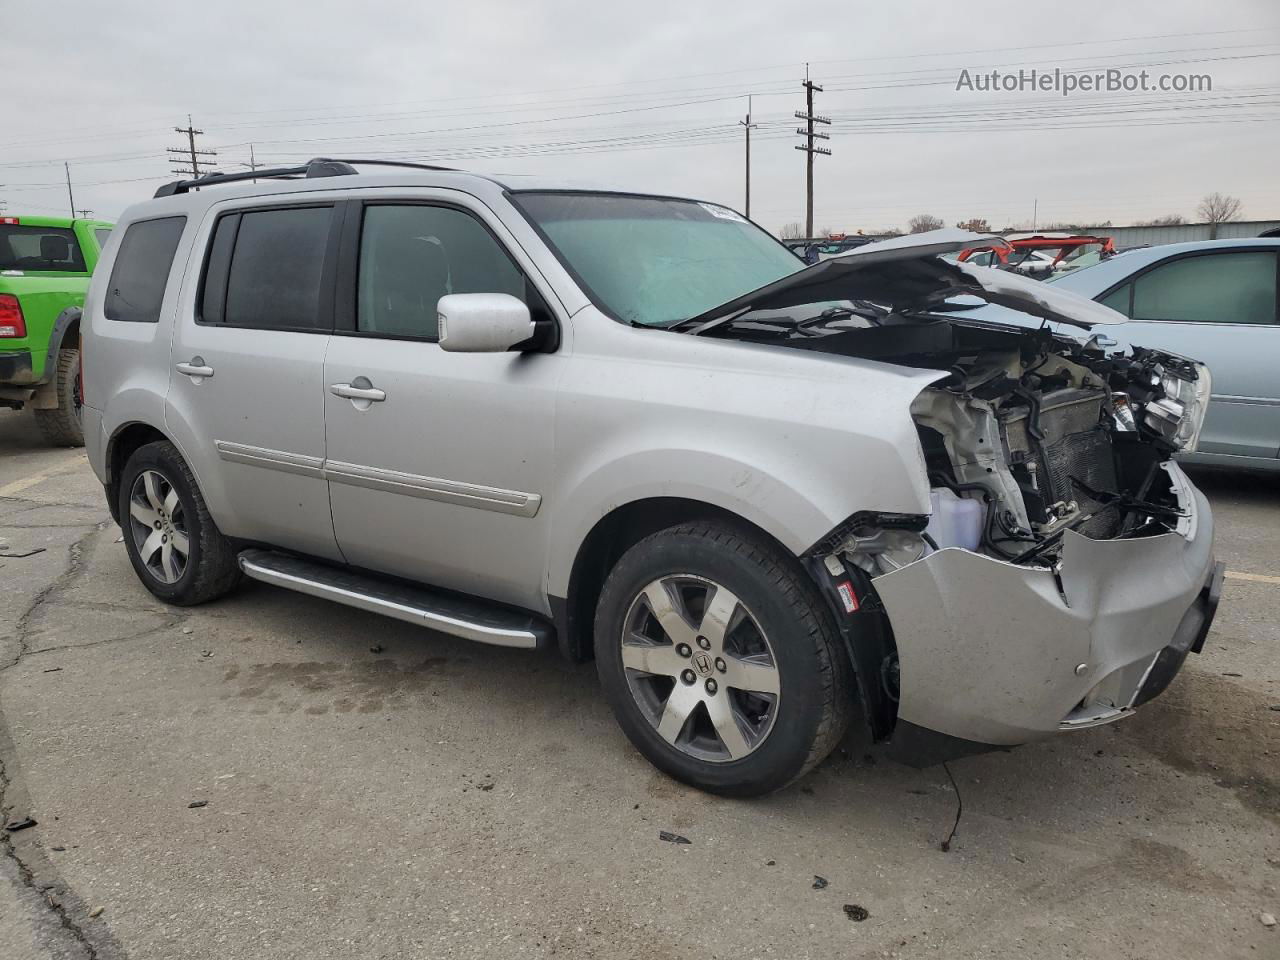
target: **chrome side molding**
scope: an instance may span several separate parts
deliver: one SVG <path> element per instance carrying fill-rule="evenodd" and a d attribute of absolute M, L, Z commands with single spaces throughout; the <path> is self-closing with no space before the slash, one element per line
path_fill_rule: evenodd
<path fill-rule="evenodd" d="M 332 482 L 368 488 L 393 493 L 526 517 L 533 517 L 539 510 L 541 495 L 412 474 L 355 464 L 329 460 L 323 466 L 324 475 Z"/>
<path fill-rule="evenodd" d="M 252 579 L 371 612 L 388 616 L 467 640 L 501 646 L 532 649 L 542 647 L 551 641 L 552 630 L 549 624 L 533 616 L 475 600 L 326 565 L 267 550 L 249 549 L 239 554 L 238 561 L 242 572 Z"/>
<path fill-rule="evenodd" d="M 332 482 L 529 518 L 536 515 L 540 507 L 542 495 L 441 478 L 430 477 L 219 440 L 214 440 L 220 460 L 325 479 Z"/>

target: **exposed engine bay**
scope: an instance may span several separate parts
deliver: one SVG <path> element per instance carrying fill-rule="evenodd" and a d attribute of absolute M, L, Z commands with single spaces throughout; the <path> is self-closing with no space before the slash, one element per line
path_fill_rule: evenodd
<path fill-rule="evenodd" d="M 1052 568 L 1067 530 L 1095 539 L 1142 537 L 1172 531 L 1183 514 L 1164 465 L 1179 449 L 1193 449 L 1209 393 L 1208 370 L 1193 361 L 1143 347 L 1108 355 L 1095 337 L 1084 342 L 1041 328 L 999 325 L 928 313 L 897 313 L 855 302 L 798 322 L 794 316 L 746 316 L 717 330 L 718 335 L 947 372 L 947 376 L 920 394 L 912 408 L 932 490 L 933 512 L 931 518 L 870 516 L 850 530 L 841 552 L 874 578 L 945 547 L 960 547 L 1012 563 Z"/>

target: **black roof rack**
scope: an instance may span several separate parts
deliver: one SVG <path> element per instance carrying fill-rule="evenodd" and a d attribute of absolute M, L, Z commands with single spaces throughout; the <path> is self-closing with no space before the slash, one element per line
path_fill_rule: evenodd
<path fill-rule="evenodd" d="M 195 179 L 176 181 L 161 186 L 154 194 L 156 198 L 187 193 L 194 189 L 227 183 L 261 179 L 284 179 L 315 178 L 356 175 L 354 164 L 398 167 L 438 171 L 450 171 L 454 168 L 401 161 L 374 159 L 346 159 L 314 158 L 303 165 L 292 167 L 266 168 L 235 173 L 209 174 Z"/>

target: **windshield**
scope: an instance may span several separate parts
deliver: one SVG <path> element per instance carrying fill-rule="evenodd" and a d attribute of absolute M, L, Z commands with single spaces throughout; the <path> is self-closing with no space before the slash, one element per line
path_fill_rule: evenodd
<path fill-rule="evenodd" d="M 803 269 L 805 265 L 770 235 L 727 208 L 695 201 L 603 194 L 530 192 L 517 194 L 516 202 L 542 231 L 562 261 L 577 275 L 596 304 L 624 322 L 647 326 L 665 326 L 694 317 L 714 307 Z"/>

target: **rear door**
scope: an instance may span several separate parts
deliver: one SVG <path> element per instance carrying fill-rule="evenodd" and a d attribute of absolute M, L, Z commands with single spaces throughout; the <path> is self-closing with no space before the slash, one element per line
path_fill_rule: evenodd
<path fill-rule="evenodd" d="M 215 519 L 225 534 L 339 560 L 322 468 L 325 454 L 323 363 L 333 324 L 333 269 L 343 206 L 329 202 L 247 207 L 219 206 L 197 239 L 188 289 L 184 289 L 172 351 L 173 364 L 165 414 L 169 428 L 195 472 Z"/>
<path fill-rule="evenodd" d="M 1213 392 L 1200 443 L 1201 453 L 1268 458 L 1280 456 L 1280 321 L 1277 298 L 1277 251 L 1253 246 L 1184 255 L 1160 261 L 1096 299 L 1131 318 L 1131 322 L 1105 331 L 1129 343 L 1154 347 L 1200 360 L 1209 367 L 1213 380 Z"/>

